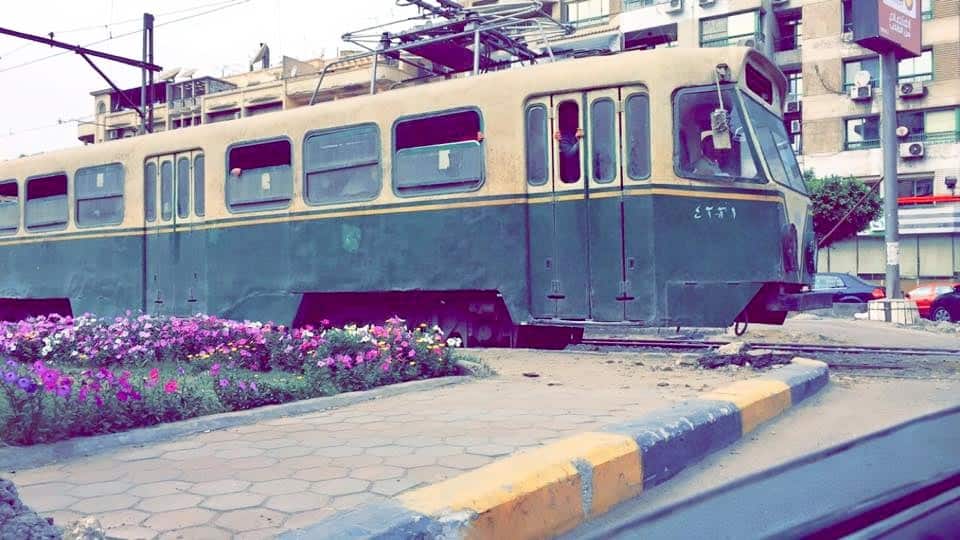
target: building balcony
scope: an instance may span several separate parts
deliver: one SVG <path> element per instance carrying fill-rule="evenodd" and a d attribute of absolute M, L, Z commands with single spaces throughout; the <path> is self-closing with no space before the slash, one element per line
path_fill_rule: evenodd
<path fill-rule="evenodd" d="M 941 234 L 953 234 L 960 233 L 960 195 L 940 195 L 939 196 L 903 197 L 898 199 L 898 227 L 900 235 Z M 881 219 L 870 223 L 869 229 L 861 233 L 862 236 L 871 236 L 883 234 L 885 229 L 885 220 Z"/>

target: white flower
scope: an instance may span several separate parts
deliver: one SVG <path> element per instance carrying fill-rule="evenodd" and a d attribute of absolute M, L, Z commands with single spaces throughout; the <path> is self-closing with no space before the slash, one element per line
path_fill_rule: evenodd
<path fill-rule="evenodd" d="M 462 345 L 462 341 L 460 338 L 454 337 L 453 338 L 449 338 L 446 342 L 449 347 L 459 347 Z"/>

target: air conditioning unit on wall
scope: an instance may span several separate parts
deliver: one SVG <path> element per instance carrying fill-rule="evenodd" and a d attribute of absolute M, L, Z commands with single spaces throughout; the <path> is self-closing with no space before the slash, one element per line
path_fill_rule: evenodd
<path fill-rule="evenodd" d="M 678 13 L 683 11 L 683 0 L 669 0 L 669 3 L 665 3 L 662 8 L 662 13 Z"/>
<path fill-rule="evenodd" d="M 801 112 L 802 108 L 801 101 L 797 100 L 790 100 L 785 103 L 785 113 L 789 114 L 793 113 L 797 113 Z"/>
<path fill-rule="evenodd" d="M 713 6 L 716 2 L 716 0 L 699 0 L 699 5 L 702 7 L 708 7 Z"/>
<path fill-rule="evenodd" d="M 850 88 L 849 95 L 850 99 L 854 101 L 867 101 L 872 99 L 872 87 L 868 85 L 862 86 L 854 86 Z"/>
<path fill-rule="evenodd" d="M 789 125 L 791 134 L 797 134 L 801 132 L 801 121 L 799 120 L 791 120 Z"/>
<path fill-rule="evenodd" d="M 909 99 L 923 97 L 926 93 L 926 88 L 923 82 L 906 82 L 898 85 L 897 93 L 900 98 L 905 99 Z"/>
<path fill-rule="evenodd" d="M 924 156 L 925 148 L 923 142 L 908 142 L 899 144 L 899 156 L 904 159 L 910 159 L 921 158 Z"/>

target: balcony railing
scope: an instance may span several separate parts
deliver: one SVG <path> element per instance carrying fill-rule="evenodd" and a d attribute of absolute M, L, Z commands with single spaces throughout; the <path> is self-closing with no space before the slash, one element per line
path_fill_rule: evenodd
<path fill-rule="evenodd" d="M 945 132 L 922 133 L 909 135 L 898 139 L 898 143 L 905 142 L 921 142 L 932 145 L 939 144 L 951 144 L 960 142 L 960 131 L 949 131 Z M 845 150 L 858 150 L 880 148 L 881 143 L 880 139 L 870 139 L 861 141 L 847 141 L 844 146 Z"/>
<path fill-rule="evenodd" d="M 763 34 L 759 32 L 755 32 L 753 33 L 716 37 L 712 36 L 708 37 L 701 37 L 701 47 L 720 47 L 735 46 L 741 41 L 747 39 L 753 39 L 758 44 L 763 43 Z"/>

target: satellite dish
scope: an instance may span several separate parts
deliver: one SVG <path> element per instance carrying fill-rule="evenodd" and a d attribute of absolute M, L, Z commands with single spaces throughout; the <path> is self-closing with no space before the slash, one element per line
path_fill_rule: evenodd
<path fill-rule="evenodd" d="M 158 74 L 157 78 L 161 80 L 171 80 L 175 79 L 181 68 L 175 67 L 176 68 L 171 68 L 163 71 Z"/>
<path fill-rule="evenodd" d="M 196 71 L 196 69 L 194 68 L 190 68 L 185 70 L 184 70 L 178 75 L 183 79 L 188 79 L 192 78 Z"/>
<path fill-rule="evenodd" d="M 861 70 L 856 73 L 854 80 L 855 85 L 859 87 L 863 87 L 868 86 L 872 78 L 871 73 L 865 70 Z"/>

